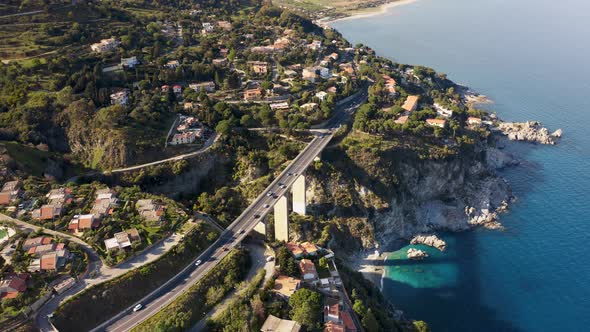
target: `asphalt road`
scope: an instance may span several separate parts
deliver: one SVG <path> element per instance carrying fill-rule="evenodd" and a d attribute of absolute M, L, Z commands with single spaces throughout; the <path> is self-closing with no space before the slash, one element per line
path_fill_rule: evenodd
<path fill-rule="evenodd" d="M 303 174 L 308 167 L 327 145 L 333 136 L 334 130 L 366 100 L 366 91 L 362 91 L 351 101 L 340 106 L 332 119 L 327 122 L 328 126 L 324 133 L 318 133 L 305 148 L 253 202 L 221 235 L 219 239 L 214 243 L 182 271 L 163 285 L 149 294 L 140 301 L 143 308 L 136 312 L 130 307 L 103 323 L 91 331 L 113 331 L 117 332 L 128 331 L 134 327 L 155 314 L 186 291 L 198 281 L 246 237 L 251 230 L 271 211 L 278 198 L 287 194 L 298 175 Z M 197 260 L 203 261 L 199 266 L 195 266 Z M 280 183 L 285 184 L 284 188 L 279 187 Z M 274 194 L 267 195 L 270 191 Z"/>

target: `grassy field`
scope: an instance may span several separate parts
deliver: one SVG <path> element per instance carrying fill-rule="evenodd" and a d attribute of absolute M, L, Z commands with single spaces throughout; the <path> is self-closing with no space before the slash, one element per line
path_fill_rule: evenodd
<path fill-rule="evenodd" d="M 1 240 L 6 236 L 7 236 L 8 233 L 7 232 L 4 228 L 0 228 L 0 240 Z"/>

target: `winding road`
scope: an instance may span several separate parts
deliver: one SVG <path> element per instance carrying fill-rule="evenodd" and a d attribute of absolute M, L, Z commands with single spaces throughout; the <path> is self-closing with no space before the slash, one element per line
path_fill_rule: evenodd
<path fill-rule="evenodd" d="M 104 322 L 91 331 L 128 331 L 155 314 L 187 291 L 207 273 L 247 236 L 250 231 L 268 214 L 279 197 L 286 195 L 299 174 L 303 174 L 307 168 L 328 144 L 333 136 L 335 129 L 357 109 L 367 98 L 366 89 L 339 106 L 334 117 L 327 123 L 328 127 L 322 133 L 318 133 L 300 153 L 250 205 L 220 236 L 217 240 L 198 257 L 174 277 L 139 301 L 143 306 L 143 310 L 133 311 L 135 305 L 130 307 Z M 197 264 L 197 260 L 203 263 Z"/>

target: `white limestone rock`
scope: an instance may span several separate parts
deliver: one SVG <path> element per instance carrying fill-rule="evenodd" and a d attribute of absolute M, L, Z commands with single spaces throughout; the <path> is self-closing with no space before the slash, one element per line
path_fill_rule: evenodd
<path fill-rule="evenodd" d="M 418 249 L 412 248 L 411 248 L 407 250 L 407 255 L 408 259 L 419 260 L 421 260 L 429 256 L 427 252 Z"/>

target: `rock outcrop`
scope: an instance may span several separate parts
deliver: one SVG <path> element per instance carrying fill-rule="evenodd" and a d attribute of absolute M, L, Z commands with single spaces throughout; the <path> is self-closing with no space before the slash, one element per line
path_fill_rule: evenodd
<path fill-rule="evenodd" d="M 407 255 L 408 259 L 417 260 L 421 260 L 429 256 L 427 252 L 417 249 L 413 248 L 409 248 L 407 251 Z"/>
<path fill-rule="evenodd" d="M 556 143 L 555 138 L 561 137 L 562 133 L 562 129 L 559 129 L 552 134 L 549 134 L 549 131 L 538 122 L 534 121 L 529 121 L 524 123 L 512 122 L 502 122 L 498 125 L 498 129 L 511 140 L 516 141 L 522 141 L 533 142 L 552 145 Z"/>
<path fill-rule="evenodd" d="M 410 243 L 414 245 L 419 244 L 427 245 L 428 246 L 433 247 L 443 252 L 446 248 L 446 243 L 435 235 L 419 234 L 414 237 L 410 242 Z"/>

